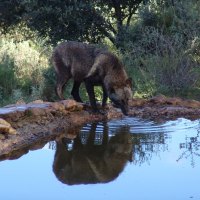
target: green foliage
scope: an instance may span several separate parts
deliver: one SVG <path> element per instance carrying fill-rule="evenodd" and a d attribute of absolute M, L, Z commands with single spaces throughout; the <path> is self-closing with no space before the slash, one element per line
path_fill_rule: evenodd
<path fill-rule="evenodd" d="M 11 63 L 4 61 L 4 62 L 0 64 L 0 88 L 1 94 L 0 96 L 3 98 L 4 95 L 8 95 L 12 92 L 13 86 L 16 81 L 14 74 L 14 72 L 13 65 Z"/>
<path fill-rule="evenodd" d="M 0 105 L 22 101 L 32 101 L 36 99 L 42 99 L 48 101 L 53 101 L 58 99 L 55 93 L 55 73 L 51 64 L 49 63 L 53 46 L 59 41 L 64 39 L 69 40 L 75 40 L 99 43 L 103 42 L 109 45 L 109 49 L 117 54 L 123 61 L 126 67 L 128 74 L 134 79 L 134 85 L 135 95 L 147 97 L 160 93 L 171 96 L 177 95 L 181 95 L 185 97 L 200 99 L 200 18 L 200 1 L 196 0 L 186 0 L 182 1 L 178 0 L 148 0 L 144 1 L 140 0 L 133 1 L 129 0 L 119 1 L 88 1 L 76 0 L 68 1 L 54 0 L 37 1 L 39 0 L 6 1 L 2 0 L 0 8 Z M 73 82 L 69 80 L 65 92 L 65 98 L 70 97 L 71 90 Z M 82 83 L 80 92 L 81 96 L 84 101 L 88 100 L 84 85 Z M 96 87 L 95 90 L 98 101 L 102 99 L 102 91 L 100 87 Z"/>
<path fill-rule="evenodd" d="M 58 0 L 28 0 L 16 1 L 12 0 L 10 1 L 2 0 L 2 10 L 3 14 L 0 19 L 0 25 L 5 32 L 11 26 L 21 22 L 25 23 L 33 30 L 37 30 L 42 37 L 49 37 L 52 44 L 62 40 L 73 40 L 86 41 L 94 43 L 101 42 L 104 38 L 108 38 L 111 42 L 117 46 L 119 46 L 123 40 L 125 32 L 130 23 L 133 16 L 139 6 L 144 0 L 139 0 L 107 1 L 97 0 L 93 1 L 89 0 L 72 0 L 68 1 Z"/>
<path fill-rule="evenodd" d="M 23 36 L 19 34 L 15 34 L 15 31 L 17 32 L 20 30 L 17 28 L 10 33 L 5 35 L 1 35 L 0 42 L 0 95 L 2 99 L 1 104 L 4 104 L 4 100 L 11 102 L 15 102 L 18 100 L 33 100 L 41 97 L 41 92 L 39 92 L 42 88 L 43 84 L 40 84 L 44 82 L 43 72 L 48 66 L 48 56 L 47 58 L 48 51 L 45 51 L 46 47 L 42 44 L 38 45 L 39 39 L 35 38 L 35 40 L 23 40 Z M 13 31 L 14 33 L 12 38 Z"/>
<path fill-rule="evenodd" d="M 176 95 L 191 96 L 191 90 L 194 93 L 193 98 L 199 99 L 200 97 L 195 91 L 199 91 L 200 85 L 200 53 L 199 49 L 200 45 L 200 28 L 197 22 L 198 22 L 200 15 L 200 9 L 197 5 L 199 1 L 194 1 L 190 2 L 186 1 L 183 3 L 177 4 L 174 6 L 167 5 L 155 6 L 155 0 L 153 3 L 141 9 L 140 18 L 133 26 L 129 28 L 129 37 L 127 37 L 124 44 L 125 50 L 123 58 L 129 72 L 135 81 L 136 92 L 145 96 L 151 96 L 160 93 L 173 96 Z"/>
<path fill-rule="evenodd" d="M 41 87 L 40 85 L 42 99 L 46 101 L 53 101 L 58 98 L 57 97 L 55 91 L 56 78 L 54 68 L 53 70 L 53 66 L 51 66 L 49 67 L 44 70 L 43 71 L 43 79 L 44 77 L 42 84 L 41 82 Z"/>

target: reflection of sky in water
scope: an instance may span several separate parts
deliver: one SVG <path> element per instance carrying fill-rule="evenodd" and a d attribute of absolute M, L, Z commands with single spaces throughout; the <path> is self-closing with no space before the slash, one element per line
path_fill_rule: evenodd
<path fill-rule="evenodd" d="M 52 166 L 54 155 L 54 151 L 46 148 L 38 151 L 33 151 L 17 160 L 0 162 L 0 199 L 5 200 L 13 200 L 22 199 L 35 200 L 46 199 L 50 200 L 57 199 L 69 199 L 74 200 L 83 199 L 92 200 L 109 199 L 124 200 L 128 199 L 143 200 L 175 200 L 200 199 L 200 157 L 197 155 L 200 154 L 200 148 L 198 141 L 198 132 L 200 128 L 200 124 L 199 120 L 193 121 L 182 119 L 167 122 L 160 125 L 155 123 L 134 118 L 134 119 L 125 118 L 123 121 L 110 121 L 109 124 L 111 133 L 114 128 L 123 124 L 130 125 L 132 134 L 147 134 L 149 128 L 153 134 L 160 133 L 165 135 L 165 142 L 166 148 L 159 148 L 157 152 L 153 152 L 148 161 L 136 164 L 132 163 L 128 164 L 122 173 L 116 180 L 106 184 L 67 186 L 58 181 L 52 171 Z M 193 142 L 191 146 L 191 141 Z"/>

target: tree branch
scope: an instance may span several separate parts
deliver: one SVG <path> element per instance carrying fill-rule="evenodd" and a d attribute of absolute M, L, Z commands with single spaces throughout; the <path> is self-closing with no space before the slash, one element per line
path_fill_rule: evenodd
<path fill-rule="evenodd" d="M 120 1 L 116 0 L 112 0 L 114 9 L 115 11 L 115 16 L 117 20 L 117 24 L 118 30 L 123 24 L 122 13 L 120 5 Z"/>
<path fill-rule="evenodd" d="M 127 18 L 126 27 L 127 29 L 130 25 L 131 19 L 133 15 L 133 13 L 134 15 L 137 9 L 138 9 L 139 5 L 136 5 L 132 7 L 129 7 L 129 14 Z"/>

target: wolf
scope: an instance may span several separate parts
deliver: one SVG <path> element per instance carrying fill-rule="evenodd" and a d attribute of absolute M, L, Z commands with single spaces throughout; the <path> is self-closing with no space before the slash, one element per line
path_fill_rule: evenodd
<path fill-rule="evenodd" d="M 108 127 L 106 123 L 103 124 L 103 135 L 101 143 L 97 145 L 95 142 L 95 136 L 97 127 L 97 123 L 92 124 L 86 144 L 82 144 L 82 142 L 79 133 L 74 140 L 72 149 L 68 151 L 67 144 L 67 138 L 59 138 L 56 142 L 56 150 L 53 163 L 53 171 L 58 180 L 65 184 L 71 185 L 80 184 L 85 184 L 106 183 L 116 179 L 123 170 L 128 162 L 128 161 L 132 162 L 132 141 L 130 133 L 129 127 L 122 127 L 116 130 L 115 135 L 109 139 L 108 132 Z"/>
<path fill-rule="evenodd" d="M 95 45 L 72 41 L 66 41 L 59 44 L 54 50 L 52 55 L 52 59 L 53 63 L 56 73 L 57 80 L 56 85 L 56 92 L 60 99 L 64 99 L 63 92 L 64 88 L 66 84 L 69 79 L 73 79 L 74 83 L 71 93 L 75 101 L 82 102 L 79 93 L 79 88 L 82 82 L 84 82 L 89 97 L 90 103 L 92 107 L 94 112 L 98 112 L 97 104 L 95 99 L 94 86 L 102 86 L 103 91 L 102 106 L 105 107 L 108 96 L 112 102 L 122 110 L 123 114 L 128 115 L 128 102 L 132 97 L 132 79 L 128 77 L 123 65 L 117 57 L 106 49 L 96 47 Z"/>

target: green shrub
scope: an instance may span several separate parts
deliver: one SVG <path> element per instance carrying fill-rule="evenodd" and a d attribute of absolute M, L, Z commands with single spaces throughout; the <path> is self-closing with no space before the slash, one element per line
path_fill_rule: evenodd
<path fill-rule="evenodd" d="M 170 1 L 150 0 L 148 4 L 140 7 L 138 12 L 137 19 L 131 22 L 131 26 L 125 30 L 123 43 L 120 51 L 110 45 L 109 49 L 114 52 L 123 60 L 129 75 L 133 78 L 135 94 L 140 96 L 147 97 L 161 93 L 169 96 L 180 95 L 192 98 L 200 99 L 200 20 L 200 2 L 196 0 L 186 1 L 174 1 L 174 5 Z M 54 70 L 48 60 L 51 56 L 52 48 L 47 42 L 48 38 L 40 38 L 37 33 L 27 28 L 25 24 L 21 24 L 10 27 L 10 30 L 4 35 L 1 34 L 0 41 L 0 105 L 4 105 L 10 103 L 14 103 L 18 101 L 32 101 L 36 99 L 42 99 L 48 101 L 53 101 L 58 99 L 55 93 L 55 85 L 56 79 Z M 65 98 L 70 97 L 73 82 L 71 79 L 65 88 Z M 80 90 L 81 96 L 84 101 L 88 100 L 87 94 L 83 83 Z M 102 91 L 100 87 L 96 87 L 95 90 L 98 101 L 102 99 Z M 106 40 L 105 43 L 110 44 Z"/>
<path fill-rule="evenodd" d="M 200 99 L 200 95 L 197 95 L 200 88 L 200 42 L 200 27 L 198 23 L 200 15 L 200 8 L 197 6 L 198 2 L 193 0 L 193 4 L 187 1 L 173 6 L 160 6 L 152 5 L 142 9 L 140 16 L 141 18 L 134 23 L 127 32 L 128 33 L 124 43 L 123 60 L 128 72 L 134 78 L 136 93 L 142 96 L 151 96 L 160 93 L 171 96 L 180 95 L 191 98 L 193 93 L 193 98 Z M 146 8 L 148 12 L 145 11 Z"/>
<path fill-rule="evenodd" d="M 46 68 L 43 72 L 43 79 L 44 77 L 43 85 L 41 87 L 42 94 L 43 100 L 49 101 L 53 101 L 58 98 L 56 95 L 55 89 L 56 81 L 55 70 L 54 72 L 53 66 Z"/>
<path fill-rule="evenodd" d="M 4 62 L 0 64 L 0 84 L 1 92 L 1 96 L 6 96 L 11 94 L 13 89 L 14 87 L 15 89 L 16 82 L 17 82 L 14 74 L 13 63 L 5 61 Z"/>
<path fill-rule="evenodd" d="M 49 64 L 49 50 L 51 50 L 51 46 L 45 46 L 44 42 L 41 42 L 41 39 L 37 37 L 31 40 L 23 40 L 23 36 L 19 37 L 20 36 L 16 37 L 17 34 L 12 37 L 10 33 L 9 34 L 3 35 L 0 39 L 0 84 L 1 98 L 3 98 L 0 103 L 2 105 L 7 102 L 12 103 L 22 99 L 26 101 L 33 100 L 37 98 L 42 98 L 42 89 L 45 88 L 44 84 L 44 80 L 43 71 L 48 68 Z"/>

